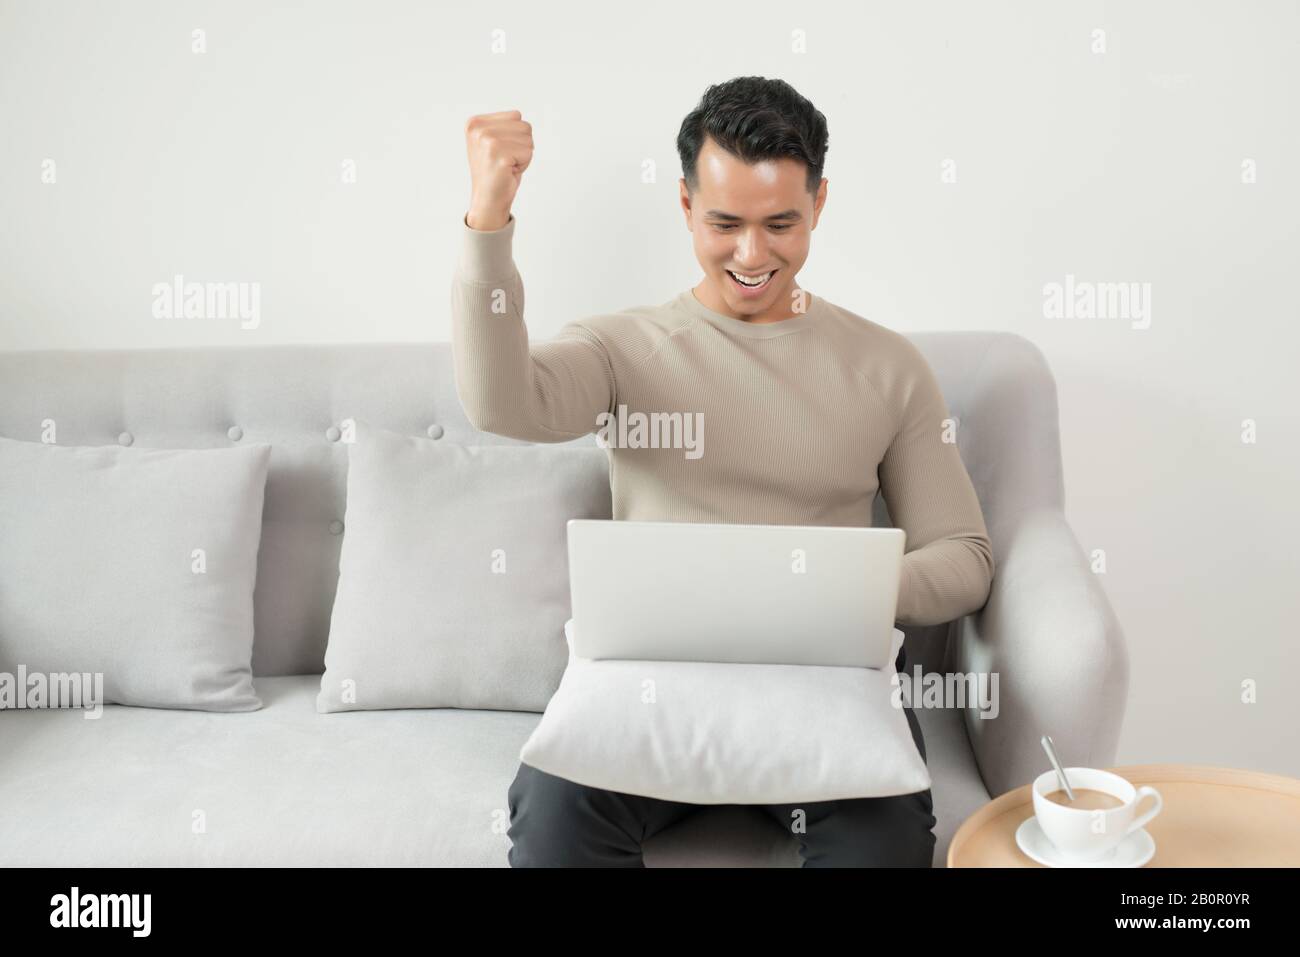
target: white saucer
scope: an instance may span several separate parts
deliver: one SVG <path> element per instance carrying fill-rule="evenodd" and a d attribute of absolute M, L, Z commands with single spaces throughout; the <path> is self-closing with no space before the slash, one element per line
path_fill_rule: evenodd
<path fill-rule="evenodd" d="M 1155 853 L 1155 841 L 1144 827 L 1125 838 L 1115 849 L 1099 860 L 1093 861 L 1076 861 L 1064 858 L 1043 832 L 1035 816 L 1031 814 L 1017 829 L 1015 836 L 1018 847 L 1033 860 L 1048 867 L 1114 867 L 1119 868 L 1144 866 Z"/>

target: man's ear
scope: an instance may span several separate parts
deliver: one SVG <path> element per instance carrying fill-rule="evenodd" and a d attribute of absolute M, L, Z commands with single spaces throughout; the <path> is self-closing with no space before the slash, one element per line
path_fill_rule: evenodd
<path fill-rule="evenodd" d="M 692 222 L 691 197 L 684 176 L 679 181 L 680 202 L 683 210 L 688 231 L 692 229 Z"/>
<path fill-rule="evenodd" d="M 813 222 L 810 228 L 815 229 L 819 219 L 827 197 L 829 179 L 822 177 L 814 203 Z"/>

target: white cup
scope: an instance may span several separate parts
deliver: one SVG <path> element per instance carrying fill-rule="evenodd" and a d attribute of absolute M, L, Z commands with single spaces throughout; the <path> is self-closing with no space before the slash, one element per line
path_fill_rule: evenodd
<path fill-rule="evenodd" d="M 1158 790 L 1148 786 L 1136 787 L 1120 775 L 1098 769 L 1073 767 L 1064 769 L 1073 790 L 1088 789 L 1109 794 L 1121 801 L 1122 805 L 1108 809 L 1080 809 L 1049 800 L 1045 795 L 1062 789 L 1055 769 L 1042 773 L 1031 786 L 1034 811 L 1041 830 L 1064 857 L 1081 862 L 1096 861 L 1113 853 L 1124 838 L 1141 828 L 1161 811 L 1163 802 Z M 1148 795 L 1155 799 L 1154 806 L 1139 817 L 1135 815 L 1139 801 Z"/>

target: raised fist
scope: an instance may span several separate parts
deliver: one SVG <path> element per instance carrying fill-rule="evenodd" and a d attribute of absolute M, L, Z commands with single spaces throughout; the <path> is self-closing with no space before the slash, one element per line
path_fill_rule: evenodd
<path fill-rule="evenodd" d="M 505 226 L 509 221 L 512 205 L 524 171 L 530 164 L 533 153 L 532 126 L 522 119 L 518 109 L 472 116 L 466 123 L 466 143 L 472 183 L 471 203 L 465 220 L 473 229 L 492 230 Z"/>

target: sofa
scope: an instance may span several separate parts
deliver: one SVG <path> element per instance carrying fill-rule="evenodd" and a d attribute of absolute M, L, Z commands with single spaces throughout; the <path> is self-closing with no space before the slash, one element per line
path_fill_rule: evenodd
<path fill-rule="evenodd" d="M 257 563 L 253 676 L 263 708 L 242 714 L 108 705 L 93 722 L 72 709 L 0 711 L 0 866 L 507 866 L 507 794 L 522 746 L 541 716 L 532 712 L 436 709 L 318 713 L 316 706 L 343 542 L 348 454 L 339 423 L 357 417 L 408 435 L 470 445 L 525 444 L 472 428 L 456 399 L 449 343 L 381 343 L 88 351 L 54 350 L 0 352 L 0 436 L 37 442 L 43 418 L 57 419 L 60 445 L 134 445 L 147 448 L 215 448 L 245 441 L 272 445 Z M 1126 699 L 1129 667 L 1122 633 L 1101 586 L 1066 520 L 1055 384 L 1042 352 L 1020 335 L 986 332 L 911 334 L 935 371 L 958 426 L 958 446 L 981 502 L 997 563 L 991 595 L 981 611 L 941 626 L 904 628 L 907 671 L 999 673 L 999 715 L 982 719 L 975 708 L 915 708 L 924 735 L 937 820 L 934 865 L 943 867 L 951 838 L 963 820 L 992 797 L 1029 781 L 1048 766 L 1039 738 L 1049 733 L 1066 764 L 1112 765 Z M 796 839 L 753 807 L 713 804 L 645 842 L 646 866 L 799 866 Z M 879 495 L 873 519 L 877 526 L 892 524 Z M 190 823 L 201 808 L 207 826 L 198 834 Z M 595 445 L 592 434 L 568 444 Z"/>

